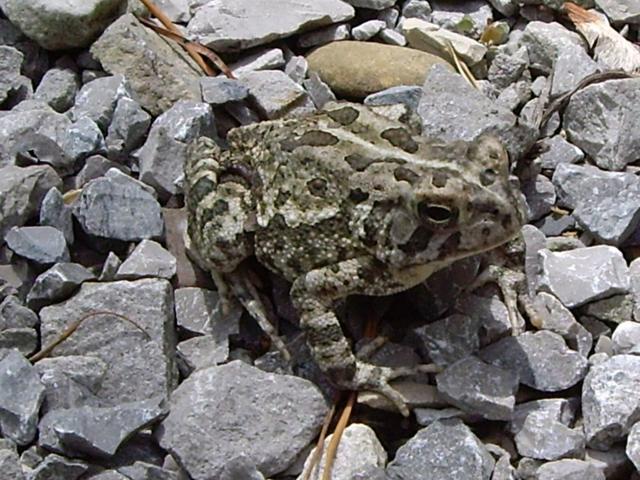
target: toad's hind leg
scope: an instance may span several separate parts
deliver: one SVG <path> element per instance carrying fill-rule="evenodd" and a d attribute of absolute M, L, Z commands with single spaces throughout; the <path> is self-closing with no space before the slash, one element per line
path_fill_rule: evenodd
<path fill-rule="evenodd" d="M 327 267 L 314 270 L 300 277 L 294 282 L 291 292 L 292 299 L 300 315 L 302 328 L 306 331 L 308 344 L 319 366 L 340 387 L 351 390 L 368 390 L 380 393 L 392 401 L 403 415 L 408 416 L 409 412 L 405 400 L 399 392 L 389 385 L 389 381 L 398 377 L 416 373 L 433 371 L 433 366 L 424 365 L 414 368 L 395 368 L 376 366 L 359 359 L 354 355 L 349 344 L 342 331 L 339 321 L 332 309 L 334 300 L 353 294 L 383 294 L 371 289 L 371 278 L 382 278 L 387 273 L 368 258 L 359 258 L 344 261 Z"/>

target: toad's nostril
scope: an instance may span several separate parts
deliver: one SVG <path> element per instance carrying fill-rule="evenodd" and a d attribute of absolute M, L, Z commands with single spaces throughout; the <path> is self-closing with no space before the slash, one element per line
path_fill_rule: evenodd
<path fill-rule="evenodd" d="M 488 168 L 490 169 L 485 169 L 480 175 L 480 181 L 483 186 L 487 186 L 492 185 L 495 181 L 497 177 L 497 173 L 494 169 Z"/>

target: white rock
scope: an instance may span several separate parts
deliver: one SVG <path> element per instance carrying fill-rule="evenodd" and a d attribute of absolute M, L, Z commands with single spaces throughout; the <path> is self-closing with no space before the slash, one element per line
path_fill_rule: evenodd
<path fill-rule="evenodd" d="M 463 61 L 472 66 L 482 60 L 488 49 L 479 42 L 459 34 L 443 29 L 436 25 L 417 18 L 409 18 L 404 21 L 402 25 L 402 31 L 408 42 L 409 46 L 421 50 L 440 55 L 448 51 L 448 44 L 450 43 Z"/>

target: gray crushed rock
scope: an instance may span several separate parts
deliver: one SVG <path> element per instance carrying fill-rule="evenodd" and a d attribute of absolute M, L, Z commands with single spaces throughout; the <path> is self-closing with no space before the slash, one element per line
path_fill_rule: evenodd
<path fill-rule="evenodd" d="M 93 312 L 104 312 L 90 318 L 68 339 L 53 350 L 53 356 L 81 355 L 93 355 L 110 365 L 100 386 L 94 393 L 108 406 L 160 396 L 167 396 L 174 386 L 177 379 L 173 351 L 175 343 L 173 295 L 171 285 L 164 279 L 144 279 L 135 281 L 123 281 L 103 283 L 85 282 L 74 296 L 59 304 L 45 307 L 40 311 L 42 340 L 47 345 L 70 324 Z M 113 312 L 135 322 L 137 326 L 121 318 L 105 312 Z"/>
<path fill-rule="evenodd" d="M 485 27 L 493 22 L 493 12 L 490 5 L 486 2 L 482 0 L 472 0 L 461 3 L 452 3 L 445 0 L 431 0 L 430 3 L 432 10 L 430 21 L 446 29 L 467 35 L 475 39 L 479 38 Z M 462 22 L 465 27 L 460 27 Z"/>
<path fill-rule="evenodd" d="M 638 422 L 630 429 L 629 435 L 627 439 L 626 450 L 626 454 L 633 463 L 636 469 L 640 472 L 640 422 Z"/>
<path fill-rule="evenodd" d="M 237 76 L 250 71 L 267 70 L 276 70 L 285 65 L 286 61 L 282 49 L 278 48 L 270 48 L 272 49 L 261 50 L 255 53 L 243 57 L 239 60 L 229 65 L 229 69 Z"/>
<path fill-rule="evenodd" d="M 68 245 L 72 245 L 74 241 L 74 235 L 71 208 L 65 205 L 63 197 L 60 191 L 54 187 L 48 191 L 41 203 L 39 215 L 39 221 L 40 225 L 53 227 L 62 232 Z"/>
<path fill-rule="evenodd" d="M 84 116 L 79 118 L 71 124 L 65 132 L 64 136 L 61 140 L 60 146 L 69 159 L 69 170 L 84 159 L 96 154 L 101 154 L 106 153 L 106 146 L 103 134 L 98 125 L 88 117 Z"/>
<path fill-rule="evenodd" d="M 108 368 L 107 364 L 98 358 L 91 356 L 78 356 L 73 355 L 49 358 L 44 358 L 36 363 L 35 367 L 45 388 L 45 398 L 41 413 L 44 414 L 52 410 L 69 409 L 84 406 L 99 407 L 101 402 L 94 392 L 98 391 Z"/>
<path fill-rule="evenodd" d="M 582 407 L 584 422 L 584 429 L 588 445 L 595 449 L 607 450 L 612 444 L 625 438 L 640 414 L 640 398 L 637 394 L 640 388 L 640 356 L 628 355 L 616 355 L 607 360 L 592 366 L 585 379 L 582 391 Z"/>
<path fill-rule="evenodd" d="M 269 119 L 279 118 L 298 105 L 303 103 L 308 100 L 308 95 L 304 89 L 298 84 L 293 81 L 287 74 L 279 70 L 265 70 L 263 71 L 248 72 L 241 75 L 239 79 L 248 89 L 250 98 L 254 100 L 260 113 Z"/>
<path fill-rule="evenodd" d="M 42 101 L 58 112 L 65 112 L 73 106 L 76 95 L 80 87 L 80 83 L 77 73 L 72 70 L 64 68 L 54 68 L 47 71 L 40 82 L 34 93 L 34 99 Z"/>
<path fill-rule="evenodd" d="M 381 20 L 371 20 L 364 22 L 353 28 L 351 32 L 353 39 L 360 41 L 364 41 L 368 40 L 372 38 L 379 33 L 382 29 L 386 27 L 386 23 Z"/>
<path fill-rule="evenodd" d="M 105 132 L 112 120 L 117 103 L 122 98 L 127 97 L 131 98 L 133 94 L 127 79 L 121 75 L 113 75 L 95 79 L 95 80 L 84 84 L 76 96 L 74 105 L 70 112 L 72 118 L 76 121 L 84 117 L 91 119 Z"/>
<path fill-rule="evenodd" d="M 539 415 L 534 412 L 527 416 L 521 428 L 514 438 L 519 454 L 526 457 L 542 460 L 557 460 L 563 458 L 580 458 L 584 456 L 585 448 L 585 438 L 582 428 L 571 428 L 545 415 Z"/>
<path fill-rule="evenodd" d="M 518 44 L 527 48 L 531 65 L 547 74 L 551 72 L 553 64 L 562 51 L 569 48 L 573 49 L 578 48 L 586 50 L 586 43 L 580 35 L 555 22 L 548 23 L 541 21 L 531 21 L 526 26 Z"/>
<path fill-rule="evenodd" d="M 431 69 L 423 86 L 423 93 L 417 111 L 423 122 L 423 135 L 438 138 L 445 141 L 461 140 L 472 141 L 487 132 L 499 132 L 498 137 L 503 141 L 512 157 L 516 158 L 532 144 L 536 135 L 531 128 L 524 125 L 516 125 L 516 116 L 510 111 L 494 103 L 472 87 L 461 76 L 437 65 Z M 464 118 L 465 122 L 460 122 L 459 118 Z"/>
<path fill-rule="evenodd" d="M 582 47 L 572 43 L 567 43 L 565 47 L 561 48 L 555 62 L 550 96 L 556 98 L 573 90 L 587 76 L 592 75 L 601 71 L 601 69 L 598 65 Z"/>
<path fill-rule="evenodd" d="M 215 137 L 215 126 L 213 113 L 210 105 L 206 103 L 189 101 L 178 101 L 153 122 L 146 141 L 136 155 L 139 160 L 140 172 L 140 180 L 152 186 L 163 196 L 173 195 L 182 191 L 179 181 L 182 178 L 188 143 L 202 136 Z"/>
<path fill-rule="evenodd" d="M 10 350 L 0 361 L 0 399 L 0 431 L 3 437 L 11 440 L 20 445 L 27 445 L 33 441 L 37 432 L 38 413 L 44 397 L 45 389 L 34 367 L 21 354 L 14 350 Z"/>
<path fill-rule="evenodd" d="M 545 399 L 535 400 L 518 404 L 515 408 L 513 417 L 508 426 L 509 432 L 515 435 L 523 428 L 524 423 L 529 415 L 534 415 L 540 418 L 544 417 L 549 422 L 557 422 L 566 426 L 571 426 L 575 420 L 576 416 L 576 408 L 578 403 L 578 399 L 553 398 Z"/>
<path fill-rule="evenodd" d="M 640 354 L 640 323 L 632 321 L 622 321 L 615 329 L 611 338 L 613 345 L 612 344 L 614 354 L 624 354 L 628 353 L 633 354 Z"/>
<path fill-rule="evenodd" d="M 160 445 L 169 451 L 188 472 L 194 480 L 203 480 L 218 476 L 226 464 L 242 452 L 260 471 L 269 476 L 284 470 L 313 438 L 319 429 L 327 408 L 325 403 L 317 388 L 308 381 L 296 377 L 266 373 L 239 361 L 234 361 L 229 364 L 197 370 L 172 393 L 169 416 L 162 422 L 159 434 Z"/>
<path fill-rule="evenodd" d="M 195 9 L 193 17 L 187 26 L 189 36 L 218 52 L 243 49 L 268 43 L 308 29 L 321 27 L 351 19 L 354 15 L 354 9 L 341 0 L 319 0 L 312 2 L 298 2 L 294 0 L 277 0 L 276 5 L 272 2 L 257 4 L 251 0 L 237 0 L 231 3 L 220 0 L 213 0 Z M 279 15 L 272 15 L 275 8 Z M 395 0 L 384 0 L 388 3 Z"/>
<path fill-rule="evenodd" d="M 302 81 L 302 85 L 307 91 L 314 105 L 319 109 L 324 107 L 327 103 L 335 101 L 336 97 L 329 86 L 321 80 L 320 76 L 315 72 L 311 72 L 308 79 Z"/>
<path fill-rule="evenodd" d="M 609 322 L 617 324 L 632 320 L 635 301 L 632 294 L 621 294 L 616 295 L 592 302 L 581 308 L 581 313 L 604 322 Z M 632 282 L 633 284 L 633 275 Z"/>
<path fill-rule="evenodd" d="M 111 407 L 98 407 L 86 406 L 74 408 L 52 410 L 44 416 L 39 425 L 40 432 L 39 445 L 51 450 L 73 456 L 87 456 L 105 459 L 111 458 L 122 443 L 139 431 L 144 429 L 157 422 L 166 415 L 167 410 L 160 405 L 160 399 L 156 398 L 137 402 L 124 403 Z"/>
<path fill-rule="evenodd" d="M 559 204 L 573 209 L 572 215 L 580 225 L 605 244 L 620 245 L 634 232 L 640 223 L 640 179 L 632 173 L 622 172 L 607 172 L 591 165 L 581 165 L 559 164 L 553 175 L 553 182 L 558 193 Z"/>
<path fill-rule="evenodd" d="M 9 449 L 4 449 L 0 448 L 0 480 L 23 480 L 25 479 L 24 475 L 17 452 Z"/>
<path fill-rule="evenodd" d="M 27 296 L 27 305 L 31 308 L 37 310 L 48 304 L 54 303 L 67 298 L 84 282 L 96 279 L 95 275 L 83 266 L 75 263 L 57 263 L 37 277 L 32 287 Z"/>
<path fill-rule="evenodd" d="M 76 480 L 89 469 L 89 464 L 79 460 L 72 460 L 56 454 L 50 454 L 45 457 L 43 461 L 34 468 L 27 476 L 27 480 L 51 480 L 55 479 Z"/>
<path fill-rule="evenodd" d="M 12 328 L 28 328 L 35 327 L 39 321 L 38 316 L 30 309 L 24 306 L 22 301 L 14 295 L 8 295 L 0 304 L 0 330 Z"/>
<path fill-rule="evenodd" d="M 554 296 L 545 292 L 539 292 L 533 300 L 533 305 L 538 315 L 537 318 L 530 319 L 535 327 L 544 330 L 549 330 L 562 336 L 570 347 L 586 357 L 590 353 L 593 342 L 593 338 L 590 332 L 583 326 L 577 322 L 572 312 L 568 309 Z"/>
<path fill-rule="evenodd" d="M 158 243 L 152 240 L 142 240 L 118 269 L 114 278 L 116 280 L 133 280 L 146 277 L 154 277 L 170 279 L 176 274 L 176 260 L 174 256 Z"/>
<path fill-rule="evenodd" d="M 575 459 L 565 459 L 547 463 L 539 467 L 536 473 L 537 480 L 606 480 L 603 472 L 596 466 L 589 462 Z"/>
<path fill-rule="evenodd" d="M 478 351 L 480 347 L 479 331 L 480 327 L 477 321 L 465 315 L 454 314 L 445 318 L 417 328 L 413 330 L 413 336 L 420 351 L 433 362 L 441 366 L 446 366 L 454 363 Z"/>
<path fill-rule="evenodd" d="M 589 302 L 617 294 L 629 292 L 630 286 L 630 276 L 626 261 L 619 250 L 610 246 L 598 245 L 598 246 L 579 248 L 562 252 L 553 252 L 547 249 L 542 249 L 539 253 L 542 260 L 542 273 L 539 279 L 539 286 L 541 290 L 554 294 L 566 308 L 572 308 L 580 306 Z"/>
<path fill-rule="evenodd" d="M 634 24 L 640 23 L 640 6 L 634 0 L 596 0 L 597 5 L 606 15 L 613 24 L 625 24 L 627 23 Z"/>
<path fill-rule="evenodd" d="M 64 139 L 71 121 L 64 115 L 57 113 L 45 104 L 24 102 L 24 108 L 14 108 L 0 116 L 0 135 L 3 141 L 0 157 L 0 165 L 22 165 L 26 162 L 33 163 L 39 162 L 49 164 L 61 172 L 66 172 L 70 167 L 70 161 L 67 155 L 59 145 Z"/>
<path fill-rule="evenodd" d="M 248 91 L 247 87 L 237 80 L 224 77 L 202 77 L 200 81 L 200 85 L 202 92 L 203 101 L 214 106 L 218 106 L 230 102 L 244 100 L 248 95 Z M 295 57 L 293 58 L 303 59 L 303 57 Z"/>
<path fill-rule="evenodd" d="M 458 419 L 437 421 L 419 431 L 403 445 L 399 448 L 394 459 L 387 467 L 387 479 L 392 480 L 418 480 L 424 477 L 423 472 L 429 472 L 429 480 L 449 480 L 452 472 L 456 472 L 456 478 L 462 480 L 489 480 L 495 463 L 492 457 L 480 440 L 474 435 L 470 429 Z"/>
<path fill-rule="evenodd" d="M 59 262 L 68 262 L 70 259 L 70 254 L 63 233 L 59 230 L 53 227 L 47 226 L 35 226 L 33 227 L 14 227 L 6 234 L 5 239 L 7 246 L 15 253 L 29 260 L 41 265 L 50 265 Z"/>
<path fill-rule="evenodd" d="M 555 135 L 552 137 L 541 140 L 541 147 L 546 150 L 540 156 L 541 167 L 545 169 L 555 169 L 559 164 L 566 163 L 572 164 L 580 162 L 584 157 L 584 152 L 574 145 L 570 143 L 561 135 Z"/>
<path fill-rule="evenodd" d="M 163 233 L 163 222 L 160 205 L 154 196 L 139 182 L 121 173 L 115 169 L 111 169 L 106 176 L 89 181 L 73 206 L 73 215 L 87 234 L 100 238 L 124 241 L 137 241 L 149 238 L 159 238 Z"/>
<path fill-rule="evenodd" d="M 64 0 L 31 0 L 27 1 L 19 0 L 1 0 L 0 6 L 7 17 L 15 25 L 28 37 L 32 39 L 45 49 L 52 50 L 62 50 L 87 46 L 91 43 L 100 32 L 120 14 L 121 4 L 118 0 L 88 0 L 82 3 L 82 8 L 78 8 L 78 3 Z"/>
<path fill-rule="evenodd" d="M 422 88 L 417 86 L 398 86 L 396 87 L 392 87 L 370 95 L 366 97 L 363 102 L 366 105 L 387 105 L 401 103 L 407 106 L 410 110 L 414 112 L 417 110 L 420 99 L 423 93 Z"/>
<path fill-rule="evenodd" d="M 178 100 L 201 101 L 199 84 L 200 70 L 184 50 L 175 47 L 158 34 L 145 27 L 131 14 L 125 14 L 120 17 L 107 28 L 91 48 L 91 52 L 108 73 L 126 76 L 129 89 L 135 93 L 135 97 L 129 96 L 139 102 L 142 107 L 152 115 L 157 116 L 167 110 Z"/>
<path fill-rule="evenodd" d="M 133 99 L 126 97 L 122 97 L 117 101 L 111 122 L 109 125 L 106 138 L 106 145 L 109 156 L 118 159 L 130 153 L 144 143 L 144 138 L 148 130 L 151 123 L 151 116 Z"/>
<path fill-rule="evenodd" d="M 637 160 L 637 149 L 640 144 L 640 138 L 634 123 L 640 111 L 640 100 L 638 90 L 640 79 L 632 78 L 630 79 L 611 80 L 588 86 L 572 96 L 564 113 L 564 124 L 569 140 L 590 156 L 599 167 L 608 170 L 621 170 L 628 164 Z"/>
<path fill-rule="evenodd" d="M 318 47 L 329 43 L 350 39 L 350 26 L 347 24 L 337 24 L 300 35 L 298 38 L 298 45 L 303 48 Z"/>
<path fill-rule="evenodd" d="M 549 331 L 526 332 L 516 337 L 507 337 L 483 349 L 479 353 L 480 358 L 489 363 L 505 369 L 511 369 L 518 374 L 521 383 L 541 391 L 548 392 L 561 391 L 574 385 L 584 378 L 587 373 L 588 367 L 587 359 L 579 353 L 569 349 L 561 336 Z"/>
<path fill-rule="evenodd" d="M 517 374 L 510 370 L 506 370 L 486 363 L 474 356 L 470 356 L 449 366 L 435 377 L 439 393 L 450 403 L 468 413 L 478 415 L 491 420 L 508 420 L 512 418 L 515 401 L 515 397 L 519 383 Z"/>
<path fill-rule="evenodd" d="M 340 441 L 340 445 L 332 467 L 331 480 L 352 480 L 356 478 L 371 478 L 370 476 L 364 477 L 363 475 L 373 469 L 384 469 L 387 458 L 387 454 L 374 432 L 369 426 L 357 423 L 352 423 L 344 431 Z M 319 464 L 313 472 L 321 478 L 325 469 L 327 447 L 330 443 L 333 435 L 329 435 L 324 442 L 325 448 L 322 453 Z M 316 451 L 314 448 L 306 459 L 303 472 L 296 479 L 303 480 Z"/>

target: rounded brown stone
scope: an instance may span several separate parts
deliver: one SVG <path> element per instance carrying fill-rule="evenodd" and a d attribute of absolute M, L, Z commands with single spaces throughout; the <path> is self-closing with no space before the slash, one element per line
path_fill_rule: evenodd
<path fill-rule="evenodd" d="M 315 71 L 326 84 L 340 97 L 360 99 L 370 94 L 392 87 L 402 85 L 422 85 L 431 67 L 436 64 L 449 65 L 445 60 L 437 56 L 410 48 L 370 42 L 340 41 L 328 44 L 317 49 L 307 56 L 310 70 Z"/>

